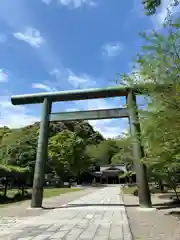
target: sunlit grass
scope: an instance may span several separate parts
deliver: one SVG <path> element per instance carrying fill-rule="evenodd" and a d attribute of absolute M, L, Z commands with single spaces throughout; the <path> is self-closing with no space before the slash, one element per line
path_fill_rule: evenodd
<path fill-rule="evenodd" d="M 46 188 L 45 190 L 44 188 L 43 198 L 48 198 L 52 197 L 59 196 L 66 193 L 74 192 L 79 191 L 84 189 L 78 188 Z M 12 202 L 14 201 L 0 203 L 0 208 L 22 203 L 22 202 L 27 201 L 27 198 L 16 202 L 17 201 Z M 9 189 L 7 192 L 7 196 L 8 198 L 12 198 L 14 197 L 17 192 L 18 194 L 18 189 Z M 33 189 L 28 189 L 28 193 L 31 194 L 32 190 Z M 1 195 L 3 194 L 2 192 Z"/>

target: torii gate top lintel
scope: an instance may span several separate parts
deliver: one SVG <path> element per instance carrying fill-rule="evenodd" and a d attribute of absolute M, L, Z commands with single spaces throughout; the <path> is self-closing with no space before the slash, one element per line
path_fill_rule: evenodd
<path fill-rule="evenodd" d="M 141 94 L 145 91 L 145 87 L 140 85 L 134 86 L 135 87 L 123 86 L 118 86 L 102 88 L 96 88 L 79 90 L 65 91 L 51 92 L 47 92 L 30 94 L 16 95 L 11 97 L 11 101 L 13 105 L 34 104 L 43 102 L 45 98 L 47 98 L 52 102 L 68 101 L 79 100 L 94 99 L 101 98 L 105 98 L 123 96 L 127 96 L 129 91 L 132 90 L 137 94 Z"/>
<path fill-rule="evenodd" d="M 148 86 L 144 84 L 145 85 L 121 86 L 111 87 L 99 89 L 98 88 L 92 89 L 80 90 L 66 91 L 42 93 L 29 94 L 25 95 L 20 95 L 12 96 L 11 99 L 12 104 L 15 105 L 31 104 L 42 103 L 42 110 L 38 143 L 35 169 L 33 185 L 31 205 L 33 207 L 42 207 L 43 192 L 45 175 L 45 163 L 47 159 L 48 155 L 48 132 L 49 122 L 52 120 L 65 120 L 69 119 L 74 120 L 78 117 L 78 119 L 97 119 L 104 119 L 118 117 L 129 117 L 130 127 L 131 133 L 135 141 L 133 141 L 133 153 L 135 161 L 136 167 L 137 183 L 138 187 L 139 199 L 140 205 L 145 206 L 151 206 L 151 202 L 149 190 L 147 177 L 146 168 L 140 160 L 143 158 L 144 154 L 143 149 L 141 144 L 140 131 L 140 125 L 138 119 L 137 107 L 136 100 L 136 95 L 142 94 L 146 94 L 148 90 Z M 119 109 L 115 109 L 73 112 L 59 113 L 51 114 L 52 102 L 57 102 L 92 99 L 114 97 L 120 97 L 125 96 L 127 100 L 127 108 Z"/>

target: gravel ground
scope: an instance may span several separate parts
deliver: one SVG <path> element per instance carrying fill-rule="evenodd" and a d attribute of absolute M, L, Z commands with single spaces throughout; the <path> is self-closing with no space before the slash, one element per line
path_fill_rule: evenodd
<path fill-rule="evenodd" d="M 180 220 L 176 217 L 167 214 L 172 211 L 179 211 L 180 213 L 180 209 L 176 208 L 163 208 L 162 204 L 165 200 L 160 199 L 156 196 L 152 196 L 152 202 L 154 206 L 155 210 L 151 211 L 140 211 L 138 205 L 138 198 L 134 196 L 130 195 L 126 194 L 128 195 L 124 195 L 124 202 L 125 204 L 131 230 L 133 235 L 133 239 L 136 240 L 180 240 Z M 160 206 L 158 208 L 158 205 L 162 205 Z"/>

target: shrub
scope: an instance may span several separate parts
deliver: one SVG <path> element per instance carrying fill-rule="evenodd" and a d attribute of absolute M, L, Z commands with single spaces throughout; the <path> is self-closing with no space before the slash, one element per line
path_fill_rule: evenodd
<path fill-rule="evenodd" d="M 133 193 L 134 196 L 138 196 L 138 188 L 136 188 Z"/>

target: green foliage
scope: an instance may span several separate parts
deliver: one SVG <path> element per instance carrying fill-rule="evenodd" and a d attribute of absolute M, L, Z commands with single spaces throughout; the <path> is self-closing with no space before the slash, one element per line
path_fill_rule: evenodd
<path fill-rule="evenodd" d="M 104 140 L 102 135 L 94 130 L 91 125 L 87 122 L 83 121 L 75 121 L 73 122 L 65 122 L 51 123 L 49 129 L 50 129 L 49 133 L 50 137 L 49 142 L 49 158 L 46 163 L 46 167 L 47 179 L 57 178 L 65 179 L 70 175 L 77 176 L 81 172 L 89 168 L 92 164 L 84 158 L 84 151 L 85 147 L 89 144 L 95 144 L 99 143 Z M 12 176 L 12 172 L 16 172 L 20 174 L 20 171 L 24 171 L 24 169 L 29 169 L 30 175 L 32 181 L 33 177 L 36 157 L 37 142 L 39 133 L 39 123 L 35 123 L 35 124 L 19 129 L 0 128 L 0 163 L 1 165 L 0 170 L 1 176 L 7 176 L 7 174 Z M 12 171 L 13 167 L 15 169 Z"/>
<path fill-rule="evenodd" d="M 162 0 L 142 0 L 142 5 L 143 3 L 144 7 L 146 15 L 151 15 L 155 14 L 160 6 L 163 2 Z M 167 4 L 168 6 L 166 7 L 170 9 L 168 11 L 170 15 L 171 12 L 170 10 L 172 7 L 176 7 L 180 2 L 179 0 L 167 0 L 166 2 L 169 4 Z"/>
<path fill-rule="evenodd" d="M 122 136 L 117 139 L 116 142 L 116 143 L 119 148 L 119 152 L 118 152 L 115 154 L 113 156 L 111 160 L 112 164 L 124 163 L 130 167 L 131 169 L 133 166 L 133 162 L 132 145 L 132 139 L 130 135 L 128 134 L 123 136 Z"/>
<path fill-rule="evenodd" d="M 68 131 L 70 130 L 65 130 L 61 132 L 50 138 L 49 145 L 49 155 L 51 163 L 52 164 L 50 165 L 54 167 L 56 174 L 61 178 L 66 176 L 64 175 L 71 176 L 77 176 L 78 173 L 83 170 L 84 164 L 85 162 L 83 153 L 86 145 L 82 138 L 78 137 L 75 133 Z"/>
<path fill-rule="evenodd" d="M 2 140 L 0 148 L 1 148 L 0 159 L 1 159 L 1 163 L 15 165 L 22 166 L 20 167 L 25 167 L 34 164 L 35 157 L 36 153 L 37 135 L 37 129 L 26 128 L 22 129 L 14 130 L 4 136 Z"/>
<path fill-rule="evenodd" d="M 157 9 L 161 4 L 161 0 L 142 0 L 142 2 L 146 11 L 147 16 L 148 15 L 151 15 L 155 13 Z"/>
<path fill-rule="evenodd" d="M 0 164 L 0 177 L 5 176 L 11 176 L 22 175 L 26 174 L 31 170 L 27 167 L 23 167 L 25 168 L 17 166 L 9 165 Z"/>
<path fill-rule="evenodd" d="M 89 158 L 91 162 L 95 164 L 96 165 L 110 164 L 112 160 L 113 156 L 119 152 L 120 148 L 118 145 L 116 140 L 111 139 L 107 139 L 100 143 L 95 145 L 88 145 L 86 148 L 86 158 Z"/>
<path fill-rule="evenodd" d="M 145 84 L 149 90 L 150 94 L 148 95 L 147 108 L 140 111 L 140 115 L 142 134 L 142 138 L 145 150 L 145 156 L 144 161 L 148 167 L 150 176 L 158 180 L 162 179 L 175 190 L 178 181 L 180 181 L 180 136 L 179 138 L 180 127 L 180 81 L 180 24 L 179 20 L 174 23 L 169 22 L 163 29 L 163 34 L 159 32 L 153 32 L 149 34 L 140 34 L 146 41 L 146 45 L 142 47 L 142 51 L 137 60 L 136 65 L 138 69 L 137 73 L 139 77 L 139 81 Z M 126 76 L 125 80 L 131 85 L 137 83 L 137 81 L 133 81 L 133 77 Z M 165 88 L 157 88 L 158 84 L 163 84 Z"/>

